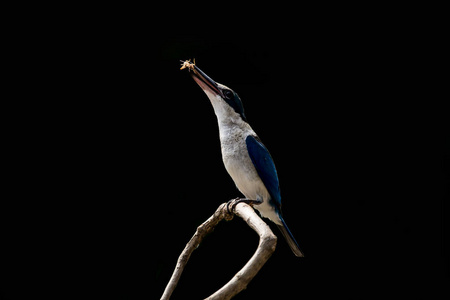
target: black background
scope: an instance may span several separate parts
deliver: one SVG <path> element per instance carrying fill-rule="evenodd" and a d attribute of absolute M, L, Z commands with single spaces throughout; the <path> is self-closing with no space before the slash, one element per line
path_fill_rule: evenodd
<path fill-rule="evenodd" d="M 36 55 L 29 57 L 26 48 L 19 52 L 28 84 L 18 89 L 10 123 L 13 167 L 9 178 L 14 195 L 4 213 L 7 256 L 12 267 L 4 269 L 7 299 L 19 297 L 26 293 L 55 298 L 88 297 L 119 299 L 159 299 L 172 273 L 179 255 L 200 224 L 210 217 L 220 204 L 240 195 L 222 164 L 216 119 L 208 99 L 185 70 L 180 71 L 180 60 L 195 59 L 198 66 L 213 79 L 230 87 L 240 95 L 249 122 L 272 154 L 278 171 L 285 219 L 305 253 L 305 258 L 295 258 L 280 235 L 275 253 L 250 284 L 236 299 L 252 299 L 276 293 L 278 298 L 315 299 L 332 295 L 352 299 L 365 299 L 389 294 L 400 298 L 413 296 L 437 299 L 449 276 L 448 243 L 444 236 L 444 214 L 448 211 L 449 143 L 440 114 L 440 107 L 422 94 L 424 87 L 411 80 L 415 71 L 410 37 L 403 30 L 342 22 L 284 22 L 277 27 L 250 26 L 236 32 L 217 30 L 203 34 L 155 33 L 155 24 L 136 21 L 115 26 L 100 24 L 88 28 L 68 27 L 61 30 L 29 33 Z M 257 246 L 257 236 L 238 218 L 230 222 L 222 222 L 193 254 L 171 299 L 203 299 L 224 285 L 249 259 Z M 201 28 L 202 22 L 185 22 L 185 26 Z"/>

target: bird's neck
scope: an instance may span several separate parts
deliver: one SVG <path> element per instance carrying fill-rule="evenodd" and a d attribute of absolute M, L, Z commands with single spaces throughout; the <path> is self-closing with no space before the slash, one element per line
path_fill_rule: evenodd
<path fill-rule="evenodd" d="M 222 144 L 231 141 L 236 142 L 236 139 L 241 138 L 245 139 L 246 136 L 250 135 L 255 134 L 251 127 L 246 121 L 242 120 L 238 114 L 233 111 L 230 115 L 217 117 L 218 121 L 220 137 Z"/>
<path fill-rule="evenodd" d="M 215 111 L 220 129 L 222 127 L 228 127 L 232 128 L 234 127 L 241 128 L 245 128 L 250 127 L 248 123 L 242 119 L 240 115 L 233 110 L 231 109 L 228 109 L 224 110 L 215 110 Z"/>
<path fill-rule="evenodd" d="M 218 121 L 219 129 L 222 137 L 226 133 L 234 131 L 238 131 L 245 132 L 252 131 L 251 127 L 247 122 L 243 120 L 240 114 L 238 113 L 230 106 L 223 101 L 220 101 L 220 98 L 212 96 L 207 94 L 209 97 Z"/>

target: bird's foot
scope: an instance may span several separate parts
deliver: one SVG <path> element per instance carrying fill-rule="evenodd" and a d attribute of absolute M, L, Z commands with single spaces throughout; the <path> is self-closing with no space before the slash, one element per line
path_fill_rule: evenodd
<path fill-rule="evenodd" d="M 227 211 L 230 215 L 231 214 L 237 204 L 242 202 L 247 204 L 250 205 L 254 205 L 261 204 L 261 201 L 257 200 L 253 200 L 245 198 L 241 198 L 237 197 L 237 198 L 231 200 L 227 202 Z M 230 206 L 231 204 L 231 208 L 230 210 Z"/>

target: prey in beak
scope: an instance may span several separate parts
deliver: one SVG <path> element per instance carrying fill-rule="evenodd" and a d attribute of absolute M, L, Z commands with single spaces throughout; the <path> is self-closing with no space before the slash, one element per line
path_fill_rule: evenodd
<path fill-rule="evenodd" d="M 223 97 L 225 96 L 223 94 L 217 83 L 208 76 L 201 70 L 195 65 L 195 58 L 193 63 L 190 62 L 190 60 L 184 61 L 180 61 L 183 63 L 180 69 L 181 70 L 187 68 L 190 72 L 191 70 L 194 72 L 190 73 L 193 78 L 197 83 L 205 92 L 207 91 L 214 94 Z"/>

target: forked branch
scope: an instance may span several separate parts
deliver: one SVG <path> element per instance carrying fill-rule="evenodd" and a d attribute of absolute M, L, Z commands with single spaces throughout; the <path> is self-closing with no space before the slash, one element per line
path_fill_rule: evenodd
<path fill-rule="evenodd" d="M 248 284 L 259 271 L 273 253 L 276 247 L 277 238 L 266 223 L 262 220 L 250 206 L 240 201 L 235 207 L 234 213 L 245 221 L 260 237 L 258 247 L 254 254 L 243 268 L 224 286 L 206 299 L 211 300 L 217 300 L 230 299 L 247 287 Z M 227 203 L 222 203 L 211 217 L 198 227 L 194 235 L 188 243 L 178 259 L 177 264 L 170 280 L 160 300 L 168 300 L 173 292 L 188 261 L 192 253 L 199 245 L 207 234 L 213 231 L 216 225 L 224 219 L 231 220 L 234 216 L 228 213 L 227 208 Z"/>

